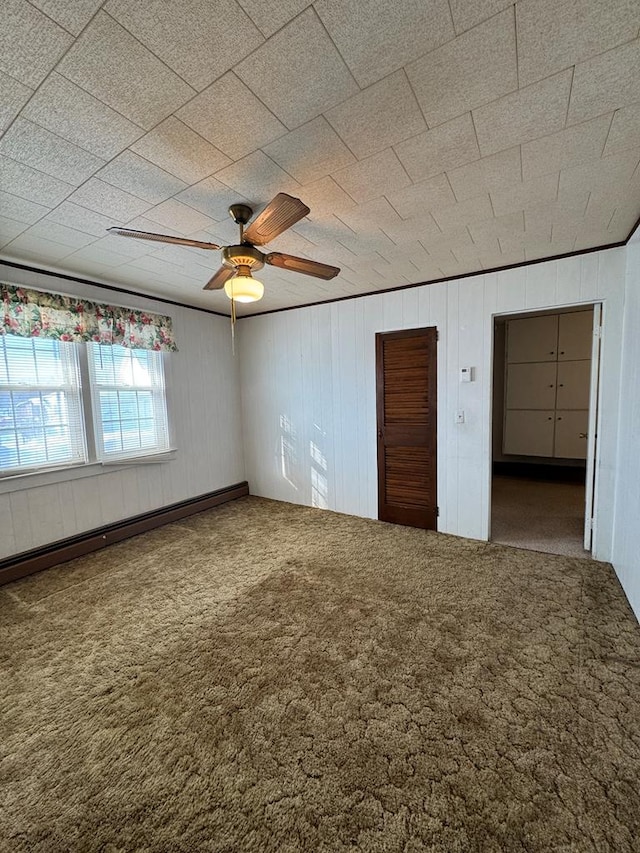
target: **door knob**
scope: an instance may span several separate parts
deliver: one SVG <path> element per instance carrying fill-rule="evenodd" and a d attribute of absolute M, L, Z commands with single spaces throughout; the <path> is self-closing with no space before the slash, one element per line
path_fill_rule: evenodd
<path fill-rule="evenodd" d="M 383 435 L 382 429 L 378 429 L 378 433 L 377 434 L 380 439 L 384 436 Z"/>
<path fill-rule="evenodd" d="M 588 433 L 580 433 L 579 436 L 580 438 L 587 439 L 588 437 Z"/>

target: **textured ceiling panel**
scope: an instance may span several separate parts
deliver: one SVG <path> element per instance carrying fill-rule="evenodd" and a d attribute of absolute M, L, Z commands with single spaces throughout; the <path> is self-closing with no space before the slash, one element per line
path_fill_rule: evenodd
<path fill-rule="evenodd" d="M 196 90 L 201 90 L 261 44 L 265 38 L 237 3 L 217 0 L 207 3 L 197 0 L 143 0 L 108 0 L 104 9 Z M 212 45 L 224 45 L 224 49 L 212 50 Z"/>
<path fill-rule="evenodd" d="M 235 74 L 229 72 L 213 84 L 176 113 L 180 119 L 230 157 L 237 160 L 285 133 L 286 129 L 279 121 Z"/>
<path fill-rule="evenodd" d="M 229 310 L 225 293 L 201 290 L 220 260 L 219 254 L 107 234 L 113 224 L 222 244 L 237 242 L 239 230 L 227 213 L 231 203 L 247 202 L 258 212 L 280 191 L 303 199 L 310 214 L 266 247 L 338 265 L 342 273 L 329 283 L 271 268 L 259 271 L 267 289 L 263 301 L 242 308 L 242 313 L 279 308 L 497 267 L 623 241 L 640 215 L 640 7 L 636 0 L 401 0 L 203 0 L 135 2 L 131 0 L 4 0 L 0 33 L 0 180 L 0 247 L 3 257 L 50 267 L 217 310 Z"/>
<path fill-rule="evenodd" d="M 315 6 L 321 19 L 360 86 L 367 86 L 453 38 L 454 34 L 448 4 L 443 0 L 433 0 L 427 3 L 422 0 L 403 0 L 399 3 L 386 0 L 362 0 L 350 3 L 343 0 L 317 0 Z"/>
<path fill-rule="evenodd" d="M 240 63 L 236 70 L 242 80 L 288 128 L 293 129 L 322 113 L 358 90 L 356 83 L 315 12 L 310 8 L 284 27 L 248 58 Z"/>
<path fill-rule="evenodd" d="M 33 93 L 32 89 L 1 71 L 0 72 L 0 132 L 7 128 Z"/>
<path fill-rule="evenodd" d="M 2 26 L 0 26 L 0 69 L 21 82 L 31 87 L 38 86 L 73 42 L 72 36 L 29 3 L 22 0 L 2 0 Z"/>
<path fill-rule="evenodd" d="M 54 72 L 42 84 L 22 112 L 22 116 L 77 145 L 104 159 L 110 159 L 143 135 L 143 130 L 69 80 Z"/>
<path fill-rule="evenodd" d="M 509 9 L 410 64 L 407 68 L 407 73 L 427 121 L 431 127 L 441 124 L 460 115 L 477 106 L 493 101 L 517 88 L 517 65 L 514 14 L 513 9 Z"/>
<path fill-rule="evenodd" d="M 525 86 L 593 56 L 635 38 L 640 28 L 640 4 L 626 0 L 528 0 L 517 5 L 518 53 L 520 72 L 520 85 Z"/>
<path fill-rule="evenodd" d="M 195 91 L 148 50 L 127 31 L 105 13 L 99 12 L 59 64 L 58 69 L 62 74 L 143 128 L 149 129 L 195 95 Z"/>
<path fill-rule="evenodd" d="M 427 126 L 404 71 L 400 70 L 352 97 L 327 112 L 327 119 L 356 156 L 361 159 L 383 150 L 388 147 L 425 131 Z"/>

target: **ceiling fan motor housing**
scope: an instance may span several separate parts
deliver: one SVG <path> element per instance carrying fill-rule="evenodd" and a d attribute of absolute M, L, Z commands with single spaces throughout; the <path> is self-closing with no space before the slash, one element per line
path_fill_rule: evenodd
<path fill-rule="evenodd" d="M 263 253 L 255 247 L 248 244 L 239 244 L 222 248 L 222 262 L 225 267 L 234 269 L 240 266 L 248 267 L 252 270 L 256 270 L 262 268 L 265 262 L 265 257 Z"/>

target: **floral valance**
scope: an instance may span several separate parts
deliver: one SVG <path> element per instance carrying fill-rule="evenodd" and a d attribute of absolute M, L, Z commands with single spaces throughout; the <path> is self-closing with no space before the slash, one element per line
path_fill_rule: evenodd
<path fill-rule="evenodd" d="M 48 293 L 7 284 L 0 283 L 0 309 L 1 315 L 0 334 L 12 334 L 23 337 L 45 337 L 74 342 L 95 342 L 108 345 L 121 345 L 128 348 L 167 351 L 177 351 L 170 317 L 132 309 L 95 303 L 75 297 Z"/>

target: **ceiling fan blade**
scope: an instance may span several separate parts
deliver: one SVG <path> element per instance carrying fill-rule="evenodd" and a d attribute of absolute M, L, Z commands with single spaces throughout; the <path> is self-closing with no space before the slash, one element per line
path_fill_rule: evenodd
<path fill-rule="evenodd" d="M 334 278 L 340 272 L 340 268 L 303 258 L 281 253 L 270 253 L 265 256 L 265 263 L 281 268 L 327 280 Z"/>
<path fill-rule="evenodd" d="M 189 247 L 211 250 L 217 250 L 221 248 L 219 245 L 212 243 L 165 235 L 148 232 L 139 231 L 131 229 L 116 227 L 111 227 L 106 230 L 110 233 L 122 236 L 181 245 Z"/>
<path fill-rule="evenodd" d="M 244 232 L 244 240 L 254 245 L 263 245 L 269 242 L 307 215 L 311 211 L 301 200 L 284 193 L 278 193 Z"/>
<path fill-rule="evenodd" d="M 231 278 L 236 275 L 237 270 L 229 268 L 223 266 L 219 268 L 209 281 L 203 288 L 205 290 L 215 290 L 222 289 L 226 282 Z"/>

